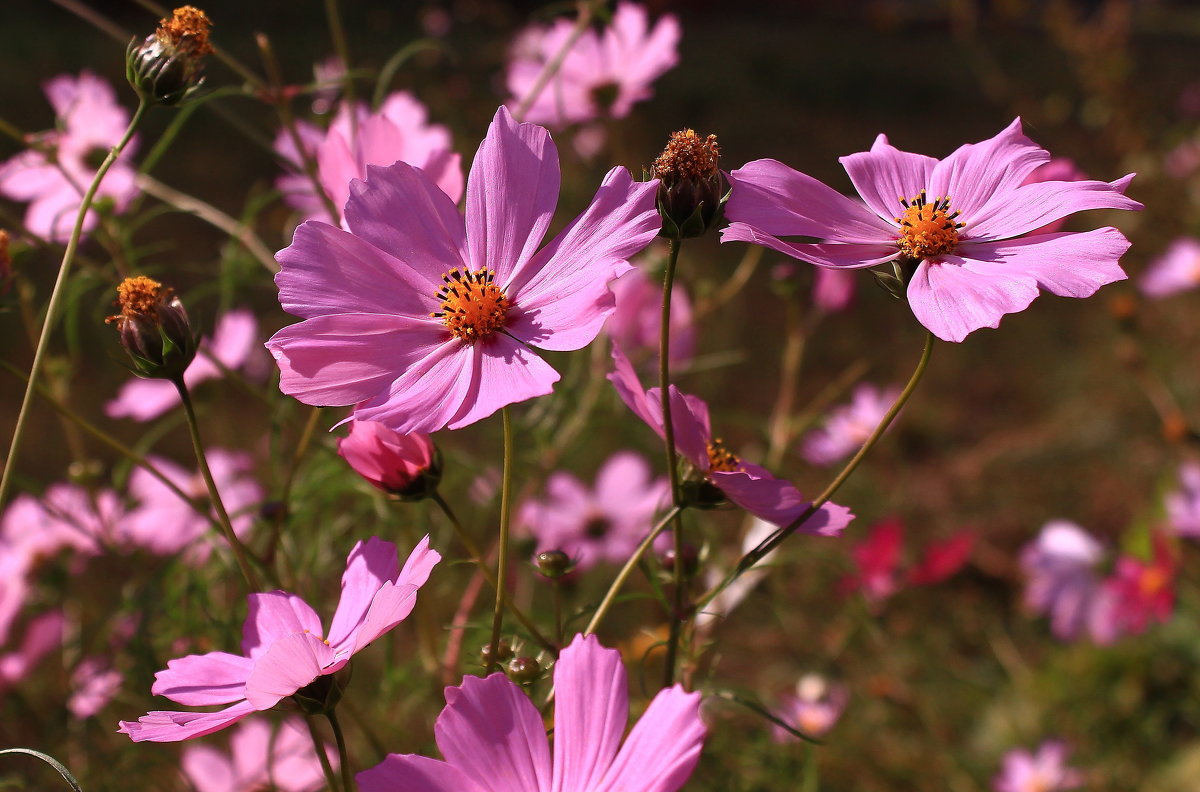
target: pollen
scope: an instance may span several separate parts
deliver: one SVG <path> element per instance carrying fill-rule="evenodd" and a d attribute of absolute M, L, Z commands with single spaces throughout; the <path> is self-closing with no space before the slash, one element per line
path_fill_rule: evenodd
<path fill-rule="evenodd" d="M 503 328 L 510 303 L 502 291 L 494 283 L 494 273 L 485 268 L 470 272 L 454 268 L 442 276 L 444 283 L 435 296 L 441 301 L 440 310 L 430 315 L 439 319 L 455 338 L 471 343 L 486 337 Z"/>
<path fill-rule="evenodd" d="M 686 178 L 695 180 L 710 177 L 717 171 L 720 151 L 716 135 L 711 134 L 703 138 L 690 128 L 672 133 L 665 149 L 655 160 L 652 171 L 654 175 L 669 185 Z"/>
<path fill-rule="evenodd" d="M 725 448 L 721 438 L 714 438 L 707 446 L 710 472 L 737 472 L 740 468 L 741 462 L 740 458 Z"/>
<path fill-rule="evenodd" d="M 177 46 L 185 45 L 196 57 L 213 53 L 213 48 L 209 41 L 209 32 L 211 23 L 204 11 L 189 5 L 174 9 L 172 18 L 160 20 L 158 34 L 160 38 Z"/>
<path fill-rule="evenodd" d="M 120 322 L 124 319 L 140 317 L 152 319 L 156 319 L 156 308 L 163 294 L 162 285 L 150 278 L 144 276 L 128 277 L 118 287 L 118 304 L 121 310 L 119 315 L 107 317 L 106 323 Z"/>
<path fill-rule="evenodd" d="M 959 241 L 959 230 L 966 224 L 955 221 L 960 212 L 950 213 L 950 197 L 936 198 L 931 204 L 927 200 L 926 194 L 923 190 L 912 200 L 899 199 L 905 210 L 896 220 L 901 226 L 897 244 L 903 256 L 918 260 L 931 258 L 954 251 Z"/>

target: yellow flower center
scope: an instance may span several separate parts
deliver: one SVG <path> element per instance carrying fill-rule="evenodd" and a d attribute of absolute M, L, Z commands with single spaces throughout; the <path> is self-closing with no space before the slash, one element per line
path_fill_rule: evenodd
<path fill-rule="evenodd" d="M 439 318 L 454 337 L 470 343 L 490 335 L 503 327 L 509 305 L 507 297 L 494 283 L 494 274 L 486 268 L 468 272 L 454 268 L 442 276 L 445 285 L 434 295 L 441 301 L 440 310 L 430 315 L 435 318 Z"/>
<path fill-rule="evenodd" d="M 900 202 L 905 208 L 901 216 L 896 218 L 901 227 L 897 244 L 904 257 L 918 260 L 930 258 L 953 251 L 959 242 L 959 230 L 966 224 L 955 221 L 960 212 L 949 213 L 950 197 L 936 198 L 932 203 L 928 203 L 923 189 L 912 201 L 901 198 Z"/>
<path fill-rule="evenodd" d="M 737 456 L 725 448 L 720 438 L 714 438 L 707 446 L 707 451 L 710 467 L 709 472 L 735 472 L 740 469 L 741 461 Z"/>
<path fill-rule="evenodd" d="M 1152 597 L 1158 594 L 1162 591 L 1167 588 L 1169 582 L 1167 573 L 1161 567 L 1150 567 L 1141 572 L 1138 581 L 1138 586 L 1141 594 L 1146 597 Z"/>

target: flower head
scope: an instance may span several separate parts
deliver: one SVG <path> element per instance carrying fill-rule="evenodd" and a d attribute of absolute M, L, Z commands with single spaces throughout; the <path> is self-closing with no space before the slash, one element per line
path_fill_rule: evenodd
<path fill-rule="evenodd" d="M 131 85 L 144 99 L 163 105 L 176 105 L 194 94 L 203 82 L 204 58 L 214 51 L 209 39 L 210 21 L 203 11 L 192 6 L 183 6 L 175 9 L 170 19 L 161 19 L 158 28 L 139 44 L 136 39 L 129 44 L 126 57 L 126 76 Z"/>
<path fill-rule="evenodd" d="M 1064 520 L 1057 520 L 1046 524 L 1035 540 L 1023 549 L 1020 558 L 1021 567 L 1027 578 L 1025 601 L 1030 609 L 1050 616 L 1052 633 L 1062 640 L 1072 640 L 1086 633 L 1094 635 L 1106 633 L 1105 616 L 1106 607 L 1098 567 L 1103 562 L 1105 554 L 1103 546 L 1078 525 Z"/>
<path fill-rule="evenodd" d="M 993 792 L 1060 792 L 1081 787 L 1085 781 L 1082 772 L 1065 765 L 1069 751 L 1062 741 L 1046 741 L 1034 753 L 1021 749 L 1011 750 L 1005 755 L 1001 772 L 993 781 Z"/>
<path fill-rule="evenodd" d="M 806 674 L 798 680 L 794 693 L 784 697 L 775 711 L 778 717 L 806 736 L 819 738 L 826 734 L 838 721 L 849 699 L 849 691 L 845 685 L 830 680 L 818 674 Z M 780 743 L 795 738 L 782 728 L 774 727 L 773 732 L 774 739 Z"/>
<path fill-rule="evenodd" d="M 415 604 L 417 592 L 441 557 L 429 548 L 427 536 L 421 540 L 400 569 L 395 544 L 376 538 L 357 543 L 350 553 L 342 580 L 342 595 L 327 632 L 315 611 L 298 596 L 281 591 L 250 595 L 241 656 L 219 651 L 172 660 L 157 676 L 151 692 L 188 706 L 229 705 L 215 712 L 151 711 L 135 722 L 122 721 L 119 730 L 135 741 L 173 742 L 200 736 L 220 730 L 256 711 L 266 710 L 344 668 L 353 656 L 408 616 Z"/>
<path fill-rule="evenodd" d="M 281 390 L 310 405 L 355 405 L 353 419 L 378 421 L 401 434 L 467 426 L 506 405 L 548 393 L 559 375 L 530 349 L 573 350 L 592 342 L 614 307 L 608 282 L 631 268 L 625 259 L 644 248 L 657 233 L 658 219 L 652 204 L 656 183 L 634 183 L 623 167 L 610 171 L 589 207 L 544 248 L 537 250 L 558 202 L 559 172 L 555 146 L 543 128 L 516 122 L 500 107 L 477 154 L 468 180 L 465 218 L 423 172 L 401 161 L 385 168 L 369 167 L 366 182 L 354 182 L 346 208 L 347 231 L 314 221 L 299 226 L 292 245 L 278 255 L 282 268 L 276 278 L 283 308 L 305 320 L 280 331 L 266 344 L 281 366 Z"/>
<path fill-rule="evenodd" d="M 719 168 L 719 148 L 716 135 L 700 136 L 691 128 L 672 133 L 665 149 L 656 159 L 651 170 L 651 175 L 660 180 L 657 200 L 659 211 L 663 218 L 662 236 L 674 239 L 700 236 L 720 222 L 728 189 L 726 180 Z"/>
<path fill-rule="evenodd" d="M 125 278 L 117 288 L 120 314 L 106 318 L 106 323 L 114 323 L 119 331 L 121 344 L 130 355 L 135 373 L 142 377 L 173 380 L 180 379 L 195 357 L 198 345 L 182 303 L 171 288 L 165 288 L 159 283 L 145 276 Z"/>
<path fill-rule="evenodd" d="M 379 489 L 405 499 L 419 499 L 431 495 L 436 489 L 441 477 L 440 457 L 430 437 L 421 433 L 401 435 L 376 422 L 352 421 L 349 436 L 338 440 L 338 453 L 360 476 Z"/>
<path fill-rule="evenodd" d="M 67 703 L 67 707 L 76 718 L 83 719 L 92 717 L 102 710 L 118 692 L 123 678 L 120 672 L 112 668 L 106 660 L 97 656 L 89 656 L 80 661 L 72 673 L 71 678 L 72 693 Z"/>
<path fill-rule="evenodd" d="M 1026 309 L 1042 288 L 1060 296 L 1088 297 L 1103 285 L 1127 277 L 1117 262 L 1130 243 L 1112 226 L 1081 233 L 1032 233 L 1077 211 L 1096 209 L 1138 209 L 1142 206 L 1123 194 L 1133 175 L 1111 183 L 1096 181 L 1043 181 L 1024 185 L 1024 180 L 1051 156 L 1023 135 L 1019 118 L 992 139 L 961 147 L 944 160 L 897 150 L 880 134 L 871 149 L 840 159 L 865 205 L 851 200 L 814 179 L 773 160 L 757 160 L 730 174 L 735 187 L 725 213 L 732 222 L 722 233 L 722 240 L 754 242 L 819 266 L 857 268 L 895 262 L 907 283 L 908 302 L 919 322 L 941 339 L 958 342 L 980 327 L 997 327 L 1003 315 Z M 817 243 L 792 243 L 779 237 L 817 236 Z"/>
<path fill-rule="evenodd" d="M 881 388 L 868 384 L 862 384 L 855 388 L 850 404 L 837 407 L 830 412 L 823 426 L 810 432 L 803 440 L 801 452 L 805 459 L 814 464 L 826 466 L 832 465 L 849 456 L 860 448 L 867 440 L 899 396 L 901 390 L 896 387 Z"/>
<path fill-rule="evenodd" d="M 287 718 L 272 734 L 272 726 L 261 720 L 245 721 L 233 731 L 228 755 L 207 744 L 190 745 L 182 752 L 181 769 L 190 784 L 199 792 L 248 792 L 261 789 L 275 789 L 281 792 L 315 792 L 325 786 L 325 778 L 311 739 L 298 718 Z M 335 770 L 338 766 L 339 760 L 335 750 L 326 745 L 327 757 Z"/>
<path fill-rule="evenodd" d="M 1155 533 L 1153 537 L 1153 556 L 1149 561 L 1131 556 L 1118 557 L 1112 576 L 1104 582 L 1107 599 L 1107 618 L 1115 635 L 1137 635 L 1143 633 L 1153 623 L 1165 623 L 1172 614 L 1175 597 L 1175 579 L 1178 563 L 1163 535 Z"/>
<path fill-rule="evenodd" d="M 1138 282 L 1138 287 L 1143 294 L 1152 298 L 1162 298 L 1193 289 L 1200 285 L 1200 240 L 1192 237 L 1182 237 L 1173 241 L 1162 255 L 1153 260 Z"/>
<path fill-rule="evenodd" d="M 563 651 L 554 669 L 555 715 L 553 748 L 549 745 L 541 714 L 525 693 L 502 674 L 465 678 L 460 686 L 445 688 L 447 704 L 435 724 L 435 736 L 445 761 L 414 755 L 389 755 L 381 764 L 356 776 L 362 792 L 396 792 L 410 788 L 434 792 L 615 792 L 626 790 L 676 792 L 686 781 L 697 763 L 706 732 L 698 712 L 701 697 L 676 685 L 658 692 L 622 744 L 628 713 L 627 676 L 618 651 L 602 647 L 594 636 L 579 636 Z"/>

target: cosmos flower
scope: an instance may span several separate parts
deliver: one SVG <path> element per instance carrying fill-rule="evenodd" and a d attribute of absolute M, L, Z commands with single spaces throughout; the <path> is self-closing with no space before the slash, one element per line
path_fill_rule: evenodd
<path fill-rule="evenodd" d="M 819 310 L 825 313 L 836 313 L 847 309 L 852 304 L 856 286 L 855 278 L 852 272 L 827 268 L 817 268 L 812 293 L 813 304 Z"/>
<path fill-rule="evenodd" d="M 808 433 L 802 442 L 801 455 L 812 464 L 826 466 L 832 465 L 856 452 L 867 440 L 899 396 L 901 388 L 895 387 L 881 388 L 868 384 L 861 384 L 854 389 L 850 404 L 837 407 L 830 412 L 823 426 Z"/>
<path fill-rule="evenodd" d="M 649 792 L 675 792 L 685 783 L 698 761 L 706 730 L 699 716 L 700 694 L 685 692 L 679 684 L 659 691 L 621 745 L 629 713 L 626 674 L 619 652 L 602 647 L 594 636 L 578 636 L 563 650 L 554 668 L 555 714 L 553 748 L 549 744 L 541 714 L 525 692 L 499 672 L 485 678 L 465 677 L 461 686 L 445 688 L 447 704 L 435 723 L 435 738 L 445 761 L 409 754 L 390 754 L 381 764 L 356 776 L 362 792 L 395 792 L 420 789 L 424 792 L 620 792 L 628 789 Z"/>
<path fill-rule="evenodd" d="M 1165 501 L 1168 524 L 1179 535 L 1194 538 L 1200 538 L 1200 463 L 1193 461 L 1185 461 L 1180 467 L 1178 472 L 1179 488 L 1166 496 Z"/>
<path fill-rule="evenodd" d="M 669 389 L 674 440 L 677 451 L 692 464 L 704 481 L 718 489 L 722 495 L 755 516 L 780 527 L 788 525 L 808 509 L 810 504 L 789 481 L 776 478 L 762 467 L 743 460 L 725 448 L 720 439 L 713 437 L 706 403 L 694 396 L 682 393 L 672 384 Z M 665 436 L 659 388 L 643 389 L 629 361 L 620 349 L 613 345 L 614 371 L 607 376 L 627 406 L 660 436 Z M 854 518 L 849 509 L 827 502 L 799 527 L 798 531 L 825 536 L 836 536 Z"/>
<path fill-rule="evenodd" d="M 617 306 L 605 325 L 606 334 L 624 351 L 635 359 L 650 358 L 657 360 L 660 339 L 662 292 L 662 284 L 651 279 L 642 267 L 636 267 L 611 283 Z M 695 335 L 691 302 L 682 283 L 676 281 L 672 290 L 670 325 L 669 358 L 672 367 L 684 366 L 692 357 L 695 347 Z"/>
<path fill-rule="evenodd" d="M 1162 298 L 1193 289 L 1200 285 L 1200 240 L 1192 237 L 1182 237 L 1173 241 L 1162 255 L 1152 260 L 1148 267 L 1138 281 L 1138 288 L 1145 296 L 1153 298 Z"/>
<path fill-rule="evenodd" d="M 544 499 L 526 501 L 517 512 L 517 523 L 536 537 L 536 551 L 561 550 L 576 561 L 576 568 L 584 570 L 604 561 L 619 563 L 626 561 L 651 528 L 655 514 L 669 502 L 669 485 L 665 478 L 653 478 L 649 465 L 643 458 L 625 450 L 610 457 L 598 472 L 594 489 L 590 489 L 568 472 L 555 472 L 546 482 Z"/>
<path fill-rule="evenodd" d="M 860 591 L 869 604 L 877 605 L 898 591 L 902 582 L 912 586 L 933 584 L 943 581 L 963 567 L 973 545 L 972 533 L 962 531 L 947 539 L 929 543 L 924 549 L 918 562 L 903 569 L 904 525 L 897 517 L 889 517 L 873 525 L 866 538 L 849 550 L 856 570 L 841 582 L 842 592 Z"/>
<path fill-rule="evenodd" d="M 440 479 L 437 451 L 430 437 L 421 433 L 401 435 L 376 422 L 351 421 L 349 435 L 338 440 L 338 454 L 350 465 L 353 470 L 378 489 L 399 496 L 417 498 L 432 493 Z"/>
<path fill-rule="evenodd" d="M 116 694 L 123 680 L 121 673 L 112 668 L 102 657 L 90 656 L 80 661 L 76 666 L 71 676 L 72 693 L 67 703 L 68 710 L 77 718 L 83 719 L 92 717 L 102 710 Z"/>
<path fill-rule="evenodd" d="M 906 279 L 908 303 L 919 322 L 941 339 L 958 342 L 980 327 L 997 327 L 1003 315 L 1026 309 L 1041 289 L 1066 297 L 1090 297 L 1100 286 L 1127 277 L 1117 262 L 1130 243 L 1112 226 L 1081 233 L 1028 234 L 1075 212 L 1093 209 L 1141 209 L 1141 204 L 1123 196 L 1132 174 L 1112 183 L 1097 181 L 1045 181 L 1023 185 L 1025 179 L 1051 156 L 1023 135 L 1019 118 L 993 138 L 961 147 L 944 160 L 897 150 L 880 134 L 871 149 L 840 159 L 865 205 L 850 199 L 810 177 L 773 160 L 757 160 L 730 174 L 734 187 L 725 215 L 732 222 L 723 232 L 722 241 L 750 241 L 823 267 L 861 268 L 897 261 Z M 794 243 L 780 237 L 816 236 L 818 243 Z"/>
<path fill-rule="evenodd" d="M 77 76 L 59 75 L 42 86 L 56 114 L 56 129 L 36 135 L 31 147 L 0 165 L 0 196 L 29 203 L 24 222 L 29 231 L 50 241 L 64 243 L 69 239 L 84 193 L 94 178 L 100 161 L 122 138 L 130 120 L 130 113 L 118 104 L 112 85 L 86 69 Z M 136 149 L 136 141 L 131 141 L 107 173 L 96 194 L 96 202 L 110 201 L 115 212 L 122 212 L 137 194 L 134 165 L 128 159 Z M 99 220 L 94 208 L 86 214 L 83 229 L 85 233 L 93 229 Z"/>
<path fill-rule="evenodd" d="M 826 734 L 836 724 L 849 700 L 849 691 L 845 685 L 830 680 L 818 674 L 806 674 L 798 680 L 794 693 L 783 697 L 775 711 L 776 716 L 806 736 L 819 738 Z M 776 726 L 772 731 L 774 739 L 779 742 L 797 739 L 785 730 Z"/>
<path fill-rule="evenodd" d="M 211 343 L 202 340 L 199 352 L 185 371 L 183 377 L 185 385 L 191 389 L 201 382 L 222 376 L 222 368 L 233 370 L 242 367 L 256 347 L 257 322 L 252 313 L 246 310 L 234 310 L 224 315 L 216 325 Z M 105 414 L 112 418 L 129 418 L 139 421 L 150 421 L 180 404 L 178 390 L 169 380 L 138 378 L 125 382 L 116 398 L 105 405 Z"/>
<path fill-rule="evenodd" d="M 354 406 L 353 419 L 378 421 L 401 434 L 463 428 L 509 404 L 549 393 L 559 375 L 530 349 L 575 350 L 593 341 L 615 304 L 607 282 L 631 269 L 625 259 L 647 246 L 661 225 L 653 204 L 656 182 L 635 183 L 624 168 L 611 169 L 589 207 L 544 248 L 538 250 L 557 203 L 559 184 L 558 153 L 544 128 L 516 122 L 500 107 L 477 154 L 468 180 L 465 218 L 423 172 L 403 162 L 385 168 L 371 167 L 366 182 L 355 181 L 345 210 L 349 232 L 315 221 L 299 226 L 292 244 L 277 256 L 283 268 L 276 278 L 283 308 L 305 320 L 281 330 L 266 344 L 280 365 L 282 391 L 312 405 Z"/>
<path fill-rule="evenodd" d="M 1020 565 L 1027 578 L 1025 597 L 1026 605 L 1034 611 L 1050 616 L 1052 634 L 1063 640 L 1073 640 L 1085 634 L 1104 634 L 1107 630 L 1105 623 L 1106 607 L 1099 568 L 1106 555 L 1103 546 L 1078 525 L 1062 519 L 1046 523 L 1036 539 L 1021 551 Z"/>
<path fill-rule="evenodd" d="M 1001 772 L 993 781 L 993 792 L 1057 792 L 1081 787 L 1085 780 L 1081 771 L 1067 767 L 1066 762 L 1069 751 L 1062 741 L 1046 741 L 1034 753 L 1021 749 L 1010 750 L 1004 757 Z"/>
<path fill-rule="evenodd" d="M 326 781 L 318 758 L 315 754 L 312 740 L 299 718 L 287 718 L 273 734 L 270 724 L 262 720 L 246 721 L 233 730 L 228 755 L 208 744 L 191 744 L 182 752 L 181 769 L 188 782 L 199 792 L 251 792 L 262 789 L 273 789 L 282 792 L 315 792 L 323 787 Z M 332 768 L 338 768 L 339 760 L 335 750 L 326 745 L 326 752 Z"/>
<path fill-rule="evenodd" d="M 1118 558 L 1112 574 L 1104 583 L 1107 596 L 1104 616 L 1109 625 L 1105 636 L 1138 635 L 1144 633 L 1152 623 L 1165 623 L 1173 612 L 1175 596 L 1175 579 L 1179 563 L 1161 533 L 1154 533 L 1152 544 L 1152 558 L 1148 561 L 1128 555 Z"/>
<path fill-rule="evenodd" d="M 135 722 L 121 721 L 119 730 L 135 741 L 171 742 L 202 736 L 220 730 L 256 711 L 267 710 L 321 678 L 337 673 L 362 649 L 406 618 L 414 607 L 417 592 L 441 557 L 428 547 L 428 537 L 422 538 L 400 569 L 395 544 L 374 537 L 366 542 L 358 542 L 350 553 L 342 580 L 342 594 L 327 633 L 315 611 L 298 596 L 280 591 L 250 595 L 241 656 L 219 651 L 171 660 L 166 669 L 158 672 L 151 692 L 188 706 L 228 705 L 215 712 L 151 711 Z"/>
<path fill-rule="evenodd" d="M 0 652 L 0 694 L 10 689 L 23 680 L 32 670 L 36 669 L 44 657 L 61 646 L 63 639 L 64 616 L 60 610 L 51 610 L 29 620 L 19 644 L 12 651 Z"/>
<path fill-rule="evenodd" d="M 351 191 L 351 180 L 365 178 L 369 165 L 388 166 L 400 160 L 418 168 L 456 203 L 461 198 L 463 187 L 460 156 L 452 151 L 450 133 L 444 126 L 427 123 L 427 109 L 408 92 L 396 92 L 388 96 L 377 112 L 370 112 L 365 103 L 343 104 L 327 131 L 307 122 L 297 122 L 297 135 L 306 152 L 315 159 L 319 181 L 336 208 L 342 212 Z M 303 214 L 304 219 L 328 222 L 330 218 L 323 200 L 316 194 L 312 181 L 301 166 L 301 157 L 292 136 L 285 129 L 276 136 L 275 150 L 292 171 L 278 178 L 277 185 L 288 204 Z"/>
<path fill-rule="evenodd" d="M 680 27 L 674 15 L 663 15 L 651 29 L 645 7 L 631 2 L 618 2 L 610 24 L 600 31 L 588 29 L 572 45 L 560 67 L 529 107 L 525 120 L 555 128 L 605 118 L 625 118 L 634 104 L 652 97 L 652 82 L 676 64 Z M 549 26 L 535 25 L 523 31 L 513 44 L 506 83 L 512 96 L 507 105 L 515 111 L 533 90 L 545 65 L 557 56 L 573 33 L 574 21 L 561 19 Z"/>

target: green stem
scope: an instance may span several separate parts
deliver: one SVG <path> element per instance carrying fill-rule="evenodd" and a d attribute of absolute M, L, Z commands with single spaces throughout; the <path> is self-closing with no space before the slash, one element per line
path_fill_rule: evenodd
<path fill-rule="evenodd" d="M 324 744 L 318 732 L 312 715 L 305 713 L 304 718 L 318 758 L 327 781 L 330 792 L 338 792 L 337 778 L 327 755 Z"/>
<path fill-rule="evenodd" d="M 495 663 L 498 655 L 504 608 L 509 546 L 509 520 L 513 459 L 513 438 L 511 417 L 508 407 L 503 407 L 502 411 L 503 429 L 503 468 L 501 490 L 501 506 L 496 573 L 495 578 L 496 595 L 489 649 L 490 662 Z"/>
<path fill-rule="evenodd" d="M 343 788 L 344 792 L 355 792 L 356 788 L 344 736 L 335 712 L 331 710 L 326 714 L 333 731 L 339 757 Z"/>
<path fill-rule="evenodd" d="M 661 408 L 663 419 L 665 456 L 673 503 L 677 508 L 681 502 L 680 484 L 670 401 L 670 375 L 669 358 L 671 302 L 674 278 L 682 240 L 676 236 L 670 240 L 670 250 L 664 277 L 661 317 L 659 352 L 659 379 Z M 685 580 L 683 558 L 683 532 L 682 521 L 677 512 L 672 527 L 675 562 L 673 572 L 673 603 L 669 618 L 670 629 L 664 663 L 664 687 L 670 687 L 673 683 L 682 623 L 685 594 Z"/>
<path fill-rule="evenodd" d="M 6 501 L 39 376 L 41 372 L 54 325 L 58 318 L 58 314 L 88 211 L 103 179 L 133 136 L 148 107 L 144 100 L 139 100 L 138 106 L 124 134 L 116 146 L 109 151 L 84 195 L 70 236 L 50 298 L 31 366 L 28 380 L 0 482 L 0 507 Z"/>
<path fill-rule="evenodd" d="M 185 412 L 190 435 L 200 471 L 205 482 L 213 507 L 217 513 L 218 522 L 233 553 L 246 582 L 250 592 L 259 592 L 261 588 L 258 578 L 248 559 L 246 550 L 234 532 L 230 518 L 224 505 L 208 464 L 199 431 L 198 421 L 187 386 L 180 377 L 173 381 L 180 395 Z"/>
<path fill-rule="evenodd" d="M 358 127 L 357 114 L 354 107 L 356 98 L 355 88 L 351 68 L 347 40 L 342 22 L 338 0 L 325 0 L 325 6 L 326 16 L 335 53 L 341 62 L 343 70 L 343 79 L 344 103 L 350 108 L 351 146 L 357 137 Z"/>
<path fill-rule="evenodd" d="M 514 120 L 521 121 L 553 77 L 561 68 L 572 48 L 587 30 L 591 23 L 595 2 L 580 1 L 577 21 L 571 32 L 558 51 L 542 68 L 529 92 L 522 100 L 513 114 Z"/>
<path fill-rule="evenodd" d="M 594 633 L 600 623 L 607 613 L 624 584 L 637 566 L 642 557 L 657 537 L 682 511 L 682 507 L 674 506 L 671 510 L 650 532 L 637 548 L 619 572 L 610 587 L 584 631 L 584 635 Z"/>

